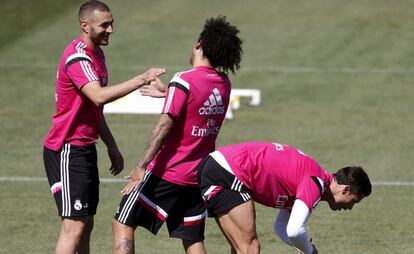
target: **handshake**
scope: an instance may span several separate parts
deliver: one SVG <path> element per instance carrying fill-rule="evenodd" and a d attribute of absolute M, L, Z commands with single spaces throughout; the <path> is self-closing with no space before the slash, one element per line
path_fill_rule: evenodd
<path fill-rule="evenodd" d="M 165 97 L 166 91 L 165 93 L 166 88 L 165 84 L 158 78 L 165 73 L 166 73 L 166 69 L 164 68 L 152 68 L 141 74 L 136 77 L 138 80 L 140 94 L 144 96 L 148 96 L 158 98 Z"/>

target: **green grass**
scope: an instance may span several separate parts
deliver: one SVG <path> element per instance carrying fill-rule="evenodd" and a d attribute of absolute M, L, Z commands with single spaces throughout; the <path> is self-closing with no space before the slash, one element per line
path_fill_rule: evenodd
<path fill-rule="evenodd" d="M 168 81 L 175 72 L 189 67 L 188 60 L 191 48 L 206 18 L 219 14 L 225 15 L 241 29 L 245 53 L 240 74 L 231 77 L 235 88 L 259 88 L 262 92 L 262 104 L 258 107 L 248 107 L 243 99 L 241 109 L 235 112 L 235 120 L 225 122 L 217 143 L 221 145 L 249 140 L 269 140 L 291 144 L 316 158 L 326 169 L 333 171 L 340 167 L 351 164 L 361 165 L 367 170 L 373 181 L 414 181 L 413 165 L 414 137 L 413 95 L 414 53 L 412 45 L 414 33 L 413 1 L 360 0 L 342 1 L 338 0 L 292 1 L 267 0 L 199 1 L 182 0 L 172 1 L 108 1 L 115 18 L 115 32 L 105 50 L 112 84 L 122 81 L 152 66 L 162 66 L 169 69 L 163 80 Z M 42 142 L 50 124 L 50 117 L 54 110 L 54 81 L 57 64 L 64 47 L 78 35 L 77 9 L 81 1 L 23 0 L 15 1 L 5 0 L 0 9 L 4 25 L 0 30 L 0 131 L 1 135 L 0 176 L 19 176 L 44 177 L 42 154 Z M 309 222 L 310 234 L 321 253 L 414 253 L 412 186 L 398 187 L 374 186 L 372 196 L 357 205 L 352 212 L 332 213 L 324 202 L 315 210 Z M 59 219 L 46 182 L 16 182 L 0 181 L 0 253 L 52 253 L 59 230 Z M 108 115 L 107 120 L 125 158 L 127 174 L 144 148 L 151 130 L 158 117 L 139 115 Z M 92 253 L 111 253 L 111 219 L 120 199 L 119 192 L 123 185 L 103 183 L 101 187 L 101 199 L 92 240 Z M 263 253 L 296 253 L 274 236 L 272 226 L 277 210 L 257 206 L 257 225 Z M 139 253 L 183 253 L 180 241 L 168 238 L 165 227 L 156 238 L 143 230 L 138 230 L 136 243 Z M 206 232 L 206 245 L 210 253 L 228 253 L 228 246 L 214 222 L 209 219 Z M 111 177 L 107 169 L 109 165 L 104 146 L 98 143 L 100 177 Z"/>

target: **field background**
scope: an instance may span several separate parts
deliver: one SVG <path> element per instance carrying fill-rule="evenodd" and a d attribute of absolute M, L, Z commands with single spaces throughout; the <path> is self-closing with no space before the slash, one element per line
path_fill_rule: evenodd
<path fill-rule="evenodd" d="M 414 115 L 414 77 L 414 1 L 404 0 L 323 0 L 305 1 L 259 0 L 253 1 L 237 0 L 227 1 L 211 0 L 139 1 L 107 0 L 115 18 L 115 31 L 105 49 L 111 84 L 122 81 L 152 66 L 166 67 L 169 71 L 163 79 L 167 82 L 175 72 L 189 68 L 188 60 L 191 49 L 206 18 L 220 14 L 224 15 L 241 29 L 245 52 L 241 71 L 231 78 L 235 88 L 256 88 L 262 90 L 262 104 L 258 107 L 248 107 L 245 100 L 233 120 L 225 122 L 218 140 L 219 145 L 251 140 L 268 140 L 291 144 L 313 156 L 327 169 L 333 171 L 345 165 L 362 165 L 368 172 L 375 185 L 371 196 L 356 206 L 352 212 L 331 212 L 324 202 L 319 205 L 309 221 L 310 234 L 321 253 L 414 253 L 414 201 L 412 193 L 414 189 Z M 78 35 L 77 11 L 81 1 L 29 0 L 1 0 L 0 14 L 3 20 L 0 33 L 0 253 L 53 253 L 60 222 L 46 182 L 42 158 L 42 141 L 50 125 L 50 117 L 54 110 L 54 83 L 56 67 L 64 47 Z M 149 134 L 158 117 L 139 115 L 108 115 L 107 120 L 125 158 L 125 176 L 144 148 Z M 111 218 L 118 204 L 123 183 L 105 183 L 101 183 L 101 199 L 92 240 L 92 253 L 111 253 Z M 273 222 L 277 210 L 257 206 L 257 227 L 263 253 L 296 253 L 293 249 L 283 244 L 273 233 Z M 140 229 L 136 234 L 136 253 L 183 253 L 180 241 L 168 238 L 164 227 L 157 238 Z M 206 243 L 209 253 L 228 253 L 229 247 L 211 218 L 207 223 Z M 99 142 L 100 171 L 101 178 L 111 178 L 107 170 L 109 163 L 103 144 Z M 12 181 L 9 177 L 33 177 L 36 181 Z"/>

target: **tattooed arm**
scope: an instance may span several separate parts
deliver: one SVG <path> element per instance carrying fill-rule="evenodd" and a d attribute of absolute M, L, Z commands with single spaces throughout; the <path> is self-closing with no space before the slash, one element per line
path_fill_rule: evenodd
<path fill-rule="evenodd" d="M 166 114 L 162 114 L 157 124 L 154 128 L 147 146 L 146 150 L 141 157 L 137 165 L 132 171 L 129 176 L 130 176 L 130 180 L 126 187 L 122 191 L 123 194 L 128 194 L 137 189 L 138 185 L 142 182 L 146 167 L 151 161 L 158 152 L 162 146 L 165 138 L 168 134 L 172 128 L 174 124 L 174 120 L 170 115 Z"/>

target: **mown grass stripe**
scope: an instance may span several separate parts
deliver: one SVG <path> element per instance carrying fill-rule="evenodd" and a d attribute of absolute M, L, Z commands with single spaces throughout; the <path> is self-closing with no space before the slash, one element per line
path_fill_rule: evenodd
<path fill-rule="evenodd" d="M 32 177 L 10 176 L 2 176 L 4 177 L 0 177 L 0 181 L 22 182 L 46 182 L 48 178 L 44 177 Z M 414 180 L 413 182 L 407 181 L 372 181 L 372 185 L 377 186 L 403 186 L 414 187 Z M 112 178 L 102 178 L 99 180 L 103 183 L 126 183 L 128 179 Z"/>

